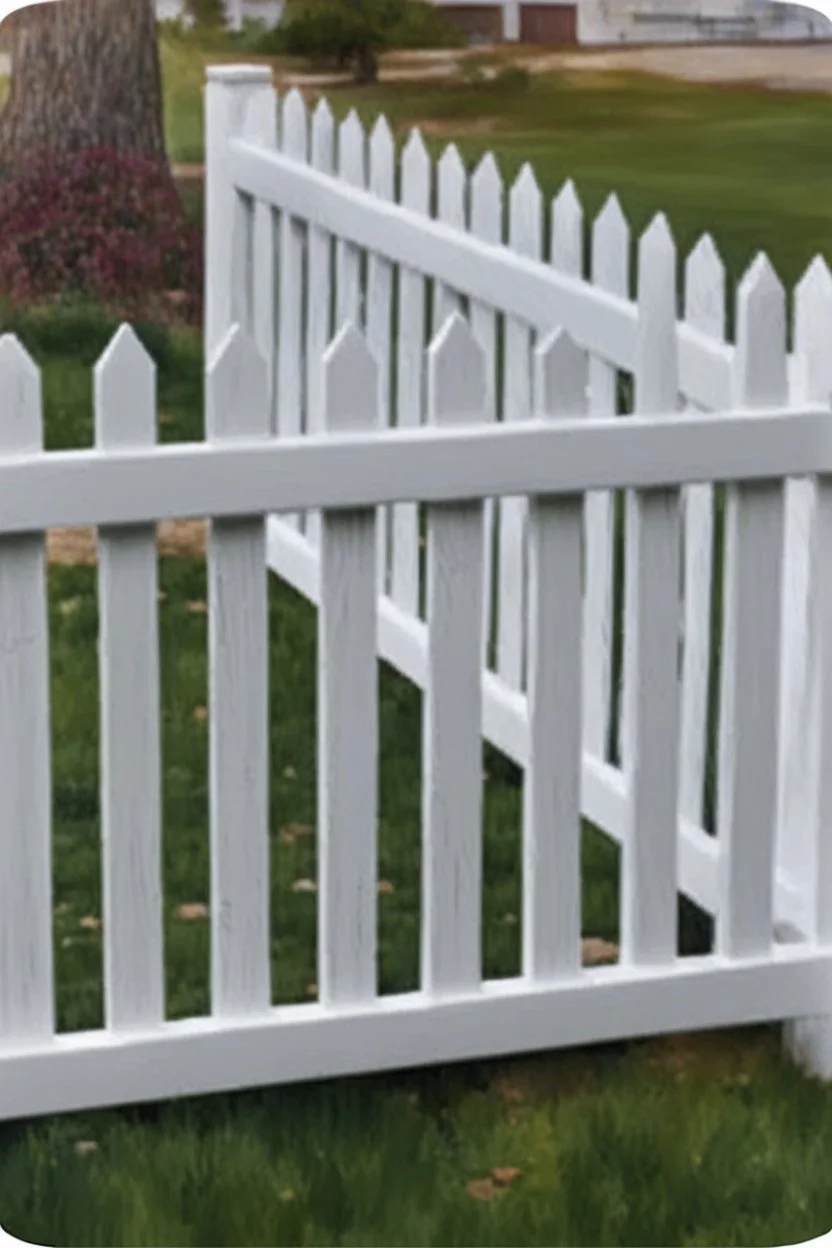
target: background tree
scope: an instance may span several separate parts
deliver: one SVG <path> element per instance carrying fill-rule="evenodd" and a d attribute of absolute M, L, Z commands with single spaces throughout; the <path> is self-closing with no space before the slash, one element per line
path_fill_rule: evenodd
<path fill-rule="evenodd" d="M 358 83 L 375 82 L 378 73 L 380 53 L 391 48 L 453 47 L 462 45 L 464 40 L 459 30 L 436 5 L 422 0 L 289 0 L 281 25 L 261 42 L 261 50 L 273 49 L 324 63 L 333 62 L 340 68 L 351 70 Z"/>
<path fill-rule="evenodd" d="M 10 16 L 12 74 L 9 97 L 0 117 L 0 172 L 8 178 L 28 167 L 40 151 L 62 154 L 87 149 L 110 149 L 121 154 L 165 161 L 161 81 L 154 0 L 61 0 L 57 3 L 37 3 Z"/>

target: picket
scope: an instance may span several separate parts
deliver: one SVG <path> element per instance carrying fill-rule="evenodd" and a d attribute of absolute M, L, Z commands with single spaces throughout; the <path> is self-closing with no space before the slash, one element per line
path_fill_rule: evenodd
<path fill-rule="evenodd" d="M 422 423 L 424 384 L 423 368 L 425 309 L 425 280 L 418 271 L 401 266 L 399 270 L 399 285 L 397 341 L 397 426 L 404 429 L 417 427 Z M 393 538 L 391 595 L 395 603 L 409 616 L 417 616 L 419 611 L 419 537 L 417 504 L 408 501 L 398 504 L 393 510 Z M 413 212 L 427 216 L 430 205 L 431 170 L 430 159 L 419 131 L 414 128 L 402 152 L 400 198 L 402 206 Z"/>
<path fill-rule="evenodd" d="M 427 508 L 427 584 L 428 676 L 423 715 L 423 845 L 422 990 L 433 995 L 452 995 L 477 989 L 481 979 L 482 781 L 480 650 L 470 639 L 479 635 L 482 615 L 483 509 L 479 501 Z M 447 323 L 428 349 L 428 421 L 432 425 L 481 422 L 486 393 L 484 360 L 467 324 L 457 312 Z"/>
<path fill-rule="evenodd" d="M 580 857 L 581 679 L 583 495 L 553 499 L 542 496 L 529 501 L 529 637 L 527 683 L 529 730 L 529 757 L 524 788 L 523 921 L 523 970 L 535 980 L 577 971 L 580 966 L 581 900 Z M 535 353 L 536 412 L 547 419 L 572 418 L 586 412 L 588 373 L 587 354 L 560 331 L 538 347 Z"/>
<path fill-rule="evenodd" d="M 726 956 L 761 955 L 770 949 L 773 938 L 773 861 L 778 810 L 779 681 L 784 510 L 783 481 L 735 484 L 726 487 L 723 595 L 724 611 L 720 696 L 717 829 L 720 846 L 720 906 L 716 932 L 719 951 Z M 766 256 L 759 255 L 743 278 L 737 294 L 736 369 L 736 402 L 750 409 L 787 400 L 785 299 L 783 290 Z"/>
<path fill-rule="evenodd" d="M 0 1034 L 5 1045 L 49 1040 L 54 1030 L 51 843 L 52 828 L 51 741 L 46 576 L 43 533 L 26 533 L 0 537 L 0 792 L 3 798 L 0 825 Z M 40 450 L 43 444 L 41 379 L 37 368 L 14 335 L 0 337 L 0 448 L 4 456 Z"/>
<path fill-rule="evenodd" d="M 521 497 L 500 500 L 499 513 L 498 598 L 498 674 L 513 690 L 521 690 L 523 682 L 524 628 L 526 605 L 526 500 Z M 510 421 L 527 418 L 530 409 L 532 336 L 527 324 L 510 317 L 505 324 L 505 347 L 503 381 L 503 420 Z M 542 196 L 530 165 L 526 164 L 521 170 L 509 194 L 509 244 L 518 254 L 538 259 L 542 250 Z"/>
<path fill-rule="evenodd" d="M 379 408 L 379 420 L 383 427 L 392 424 L 390 371 L 393 304 L 393 266 L 372 252 L 368 257 L 367 282 L 367 339 L 377 365 L 380 397 Z M 392 134 L 386 120 L 381 116 L 371 132 L 369 148 L 369 189 L 375 195 L 388 200 L 395 198 L 395 149 Z M 377 520 L 377 570 L 380 593 L 386 593 L 388 589 L 388 528 L 390 521 L 388 508 L 379 509 Z"/>
<path fill-rule="evenodd" d="M 629 790 L 628 829 L 621 874 L 621 957 L 628 962 L 660 965 L 672 962 L 676 952 L 677 893 L 678 723 L 678 612 L 680 577 L 679 491 L 658 489 L 654 491 L 630 491 L 627 495 L 625 562 L 624 700 L 623 767 Z M 676 250 L 666 219 L 659 214 L 641 237 L 638 256 L 639 335 L 635 374 L 636 409 L 643 414 L 673 412 L 678 394 L 678 371 L 673 339 L 676 302 Z"/>
<path fill-rule="evenodd" d="M 338 237 L 336 244 L 336 331 L 348 322 L 364 324 L 361 278 L 361 249 Z M 337 164 L 339 176 L 346 184 L 364 189 L 366 183 L 366 140 L 363 128 L 355 110 L 351 110 L 338 129 L 338 141 Z"/>
<path fill-rule="evenodd" d="M 461 231 L 466 230 L 466 171 L 456 144 L 449 144 L 445 149 L 437 165 L 437 219 L 449 226 Z M 440 282 L 435 282 L 432 305 L 432 322 L 433 336 L 439 332 L 453 312 L 462 310 L 460 299 L 454 291 Z"/>
<path fill-rule="evenodd" d="M 584 625 L 585 646 L 583 699 L 585 748 L 600 759 L 607 758 L 612 684 L 614 495 L 610 492 L 593 492 L 587 495 L 585 506 L 586 527 Z M 626 297 L 629 291 L 630 232 L 617 198 L 611 194 L 595 220 L 592 231 L 591 278 L 593 284 L 613 294 Z M 606 360 L 591 354 L 589 380 L 589 414 L 591 419 L 612 417 L 617 413 L 617 370 Z"/>
<path fill-rule="evenodd" d="M 306 359 L 307 431 L 319 434 L 322 430 L 322 371 L 320 362 L 331 338 L 332 326 L 332 264 L 333 240 L 329 233 L 310 224 L 308 232 L 307 255 L 307 277 L 308 299 L 306 335 Z M 312 118 L 310 164 L 322 172 L 332 172 L 334 159 L 334 120 L 327 102 L 322 99 L 316 107 Z M 306 517 L 305 533 L 308 540 L 317 546 L 320 539 L 320 515 L 310 511 Z"/>
<path fill-rule="evenodd" d="M 704 789 L 708 736 L 708 691 L 711 648 L 714 515 L 714 488 L 707 483 L 689 485 L 684 492 L 684 541 L 683 644 L 679 812 L 699 828 L 704 818 Z M 725 271 L 710 235 L 704 235 L 688 257 L 685 269 L 685 318 L 689 324 L 718 340 L 725 335 Z"/>
<path fill-rule="evenodd" d="M 101 806 L 105 1006 L 106 1025 L 113 1029 L 160 1023 L 164 1015 L 164 989 L 161 882 L 161 756 L 156 532 L 153 524 L 132 529 L 99 530 L 99 655 L 101 702 Z M 156 440 L 155 367 L 131 328 L 123 325 L 95 368 L 95 442 L 102 453 L 112 448 L 153 445 Z"/>
<path fill-rule="evenodd" d="M 283 212 L 280 217 L 279 234 L 278 295 L 279 305 L 278 323 L 279 343 L 276 389 L 277 432 L 282 437 L 298 436 L 303 426 L 303 359 L 304 253 L 306 242 L 306 227 L 303 221 Z M 307 161 L 307 123 L 306 108 L 301 94 L 295 87 L 282 100 L 280 135 L 282 151 L 296 161 Z M 303 517 L 293 514 L 283 516 L 284 523 L 300 529 Z"/>
<path fill-rule="evenodd" d="M 353 511 L 325 512 L 322 519 L 318 640 L 318 752 L 319 990 L 321 1002 L 330 1005 L 352 1005 L 370 1000 L 376 991 L 376 854 L 378 715 L 376 647 L 376 516 L 372 507 Z M 348 323 L 340 332 L 324 356 L 324 419 L 328 433 L 374 429 L 378 420 L 378 367 L 364 338 Z"/>
<path fill-rule="evenodd" d="M 472 233 L 487 242 L 498 244 L 502 241 L 503 213 L 503 185 L 495 159 L 489 152 L 481 160 L 472 174 L 470 186 L 470 228 Z M 486 406 L 483 419 L 490 421 L 496 420 L 497 348 L 498 317 L 494 309 L 489 305 L 475 301 L 470 305 L 469 320 L 472 332 L 483 354 L 486 372 Z M 485 501 L 484 518 L 484 573 L 483 596 L 482 658 L 483 667 L 489 663 L 493 607 L 495 509 L 494 500 L 489 499 Z"/>
<path fill-rule="evenodd" d="M 221 1017 L 266 1010 L 270 1004 L 268 805 L 268 634 L 265 527 L 263 517 L 212 520 L 208 556 L 210 810 L 212 974 L 212 1012 Z M 209 364 L 206 377 L 206 435 L 211 444 L 269 437 L 267 369 L 251 339 L 234 327 Z"/>
<path fill-rule="evenodd" d="M 249 273 L 251 284 L 251 331 L 257 348 L 267 363 L 269 387 L 269 408 L 274 429 L 277 421 L 277 390 L 276 381 L 278 326 L 276 320 L 275 288 L 277 280 L 277 254 L 279 223 L 278 213 L 269 205 L 257 200 L 253 206 L 253 211 Z M 277 150 L 279 134 L 277 100 L 270 87 L 255 94 L 246 111 L 243 134 L 270 150 Z"/>

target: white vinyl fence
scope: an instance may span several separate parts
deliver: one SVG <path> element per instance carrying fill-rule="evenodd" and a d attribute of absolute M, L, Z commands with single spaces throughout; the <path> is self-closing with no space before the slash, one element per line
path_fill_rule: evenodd
<path fill-rule="evenodd" d="M 722 337 L 722 271 L 709 243 L 688 261 L 685 320 L 677 321 L 675 253 L 666 222 L 658 217 L 639 241 L 637 303 L 628 299 L 624 220 L 613 205 L 596 222 L 591 282 L 583 280 L 579 205 L 571 188 L 555 202 L 555 248 L 541 256 L 534 179 L 525 171 L 511 195 L 512 246 L 500 243 L 498 172 L 488 159 L 474 177 L 468 217 L 459 157 L 443 158 L 438 218 L 427 215 L 426 156 L 414 139 L 398 205 L 386 128 L 374 130 L 367 190 L 361 127 L 348 119 L 338 137 L 336 173 L 310 167 L 299 97 L 284 101 L 277 149 L 275 97 L 256 70 L 212 71 L 209 98 L 206 442 L 156 446 L 153 367 L 132 331 L 124 326 L 95 370 L 95 447 L 73 452 L 44 452 L 39 373 L 14 338 L 0 339 L 0 859 L 0 1119 L 693 1029 L 785 1020 L 791 1049 L 817 1073 L 832 1077 L 832 793 L 822 761 L 832 744 L 832 425 L 826 332 L 832 316 L 832 279 L 817 261 L 797 290 L 794 353 L 787 355 L 785 294 L 764 257 L 753 263 L 737 291 L 734 343 Z M 98 526 L 105 1027 L 98 1031 L 55 1034 L 51 860 L 50 725 L 44 531 L 68 525 Z M 159 694 L 155 521 L 208 516 L 212 1014 L 182 1021 L 164 1019 Z M 318 604 L 318 1002 L 273 1007 L 270 974 L 268 680 L 267 586 L 270 566 Z M 423 688 L 422 971 L 418 992 L 379 997 L 376 971 L 379 655 Z M 482 737 L 523 767 L 523 949 L 518 977 L 487 982 L 482 973 Z M 710 642 L 699 577 L 709 589 L 713 487 L 725 492 L 716 835 L 702 825 L 700 772 L 691 772 L 686 739 L 704 755 L 700 678 Z M 582 815 L 621 843 L 621 959 L 614 967 L 581 967 L 580 844 Z M 610 492 L 626 490 L 623 759 L 615 764 L 604 745 L 611 707 Z M 682 891 L 717 919 L 713 954 L 678 957 L 676 900 Z M 324 165 L 334 138 L 326 109 L 317 112 L 311 150 Z M 634 374 L 636 415 L 616 414 L 617 371 Z M 792 818 L 803 836 L 803 861 L 789 859 L 777 833 Z M 802 752 L 810 761 L 799 773 L 805 806 L 778 800 Z M 497 659 L 483 662 L 488 598 L 497 602 Z M 810 687 L 790 659 L 802 629 L 808 634 Z M 434 324 L 423 342 L 424 280 L 433 279 Z M 505 370 L 497 370 L 495 323 L 504 335 Z"/>

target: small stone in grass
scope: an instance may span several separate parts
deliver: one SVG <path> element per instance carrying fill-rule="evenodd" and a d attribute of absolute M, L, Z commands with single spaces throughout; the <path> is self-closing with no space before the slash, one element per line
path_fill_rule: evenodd
<path fill-rule="evenodd" d="M 207 604 L 203 601 L 194 601 L 187 604 L 189 612 L 195 614 L 206 614 L 208 610 Z"/>
<path fill-rule="evenodd" d="M 203 903 L 186 903 L 179 906 L 176 912 L 177 918 L 184 921 L 192 921 L 206 918 L 208 915 L 208 907 Z"/>
<path fill-rule="evenodd" d="M 298 893 L 313 893 L 317 891 L 316 881 L 306 878 L 295 880 L 292 886 L 292 891 Z"/>
<path fill-rule="evenodd" d="M 467 1193 L 473 1198 L 480 1201 L 490 1201 L 495 1193 L 495 1186 L 490 1178 L 470 1180 L 467 1186 Z"/>
<path fill-rule="evenodd" d="M 514 1182 L 519 1178 L 522 1172 L 518 1167 L 507 1166 L 505 1167 L 494 1167 L 491 1172 L 491 1177 L 495 1183 L 501 1186 L 508 1186 Z"/>
<path fill-rule="evenodd" d="M 282 844 L 287 845 L 293 844 L 299 837 L 311 835 L 312 831 L 311 827 L 301 824 L 290 824 L 280 830 L 279 835 L 279 839 Z"/>
<path fill-rule="evenodd" d="M 85 916 L 80 919 L 80 926 L 85 929 L 90 930 L 99 930 L 102 925 L 101 919 L 95 916 Z"/>
<path fill-rule="evenodd" d="M 97 1151 L 99 1145 L 94 1140 L 82 1140 L 76 1142 L 74 1148 L 75 1154 L 79 1157 L 85 1157 Z"/>
<path fill-rule="evenodd" d="M 67 599 L 60 602 L 59 609 L 62 615 L 66 616 L 76 612 L 81 603 L 81 598 L 77 597 L 75 598 Z"/>
<path fill-rule="evenodd" d="M 619 950 L 617 945 L 597 937 L 582 938 L 581 946 L 582 962 L 583 966 L 593 966 L 618 962 Z"/>
<path fill-rule="evenodd" d="M 283 777 L 287 779 L 295 779 L 297 775 L 296 769 L 292 765 L 288 765 L 288 766 L 284 768 Z"/>
<path fill-rule="evenodd" d="M 205 722 L 207 718 L 207 708 L 203 706 L 199 706 L 194 709 L 193 718 L 198 722 Z"/>
<path fill-rule="evenodd" d="M 380 880 L 378 884 L 378 892 L 381 894 L 391 894 L 395 892 L 394 885 L 388 880 Z"/>

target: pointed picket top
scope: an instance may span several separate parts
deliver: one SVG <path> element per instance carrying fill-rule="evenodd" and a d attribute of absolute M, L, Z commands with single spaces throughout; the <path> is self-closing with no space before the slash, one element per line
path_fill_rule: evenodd
<path fill-rule="evenodd" d="M 640 414 L 666 413 L 674 409 L 678 396 L 678 368 L 676 272 L 676 248 L 666 217 L 659 212 L 653 219 L 640 238 L 638 248 L 638 317 L 635 376 L 635 408 Z"/>
<path fill-rule="evenodd" d="M 534 357 L 535 410 L 537 415 L 548 419 L 565 419 L 586 416 L 588 401 L 589 371 L 589 354 L 573 340 L 563 328 L 556 330 L 535 348 Z"/>
<path fill-rule="evenodd" d="M 796 317 L 800 317 L 801 307 L 808 308 L 816 302 L 827 308 L 832 294 L 832 272 L 824 258 L 818 254 L 811 262 L 795 287 Z M 828 336 L 829 328 L 826 324 L 824 331 Z"/>
<path fill-rule="evenodd" d="M 421 164 L 429 166 L 430 158 L 428 150 L 419 127 L 412 127 L 402 150 L 402 161 L 406 164 Z"/>
<path fill-rule="evenodd" d="M 393 199 L 395 184 L 395 146 L 393 136 L 386 118 L 381 114 L 372 128 L 369 141 L 369 158 L 370 164 L 369 187 L 374 194 L 387 199 Z"/>
<path fill-rule="evenodd" d="M 472 232 L 485 241 L 494 242 L 502 242 L 504 186 L 497 162 L 492 153 L 488 152 L 480 160 L 470 179 L 470 227 Z"/>
<path fill-rule="evenodd" d="M 206 434 L 209 439 L 232 437 L 256 437 L 270 433 L 267 365 L 253 339 L 235 324 L 225 336 L 208 365 L 206 372 Z"/>
<path fill-rule="evenodd" d="M 724 265 L 711 235 L 706 232 L 699 240 L 688 256 L 685 266 L 684 292 L 685 298 L 685 320 L 697 329 L 721 338 L 725 332 L 726 310 L 726 277 Z"/>
<path fill-rule="evenodd" d="M 583 209 L 574 184 L 570 178 L 565 184 L 551 205 L 551 236 L 550 263 L 558 270 L 569 275 L 579 277 L 583 275 L 584 219 Z"/>
<path fill-rule="evenodd" d="M 465 198 L 466 190 L 466 170 L 458 149 L 454 144 L 449 144 L 445 149 L 437 165 L 437 217 L 447 224 L 464 229 L 466 210 Z"/>
<path fill-rule="evenodd" d="M 541 197 L 541 191 L 532 165 L 528 162 L 524 162 L 511 187 L 509 197 L 510 204 L 527 200 L 537 199 Z"/>
<path fill-rule="evenodd" d="M 284 154 L 301 159 L 307 159 L 307 110 L 302 94 L 297 88 L 292 88 L 283 100 L 281 115 L 281 143 Z"/>
<path fill-rule="evenodd" d="M 765 406 L 785 401 L 788 393 L 786 338 L 786 298 L 784 288 L 768 257 L 760 251 L 752 262 L 739 284 L 737 295 L 735 378 L 738 403 L 751 406 Z"/>
<path fill-rule="evenodd" d="M 430 203 L 431 169 L 430 157 L 422 136 L 418 128 L 413 128 L 402 151 L 401 164 L 401 201 L 403 205 L 420 212 L 428 213 Z"/>
<path fill-rule="evenodd" d="M 440 187 L 443 182 L 455 184 L 460 180 L 464 181 L 466 174 L 464 163 L 456 144 L 450 142 L 444 149 L 439 159 L 437 166 L 438 179 Z"/>
<path fill-rule="evenodd" d="M 531 165 L 527 162 L 522 167 L 509 193 L 509 238 L 510 246 L 524 254 L 538 257 L 542 243 L 542 194 Z"/>
<path fill-rule="evenodd" d="M 367 340 L 352 322 L 348 321 L 342 327 L 325 352 L 323 358 L 323 375 L 322 400 L 325 429 L 329 432 L 346 432 L 377 428 L 378 423 L 379 371 L 377 362 Z"/>
<path fill-rule="evenodd" d="M 795 288 L 794 297 L 794 341 L 795 353 L 804 360 L 803 386 L 805 398 L 809 401 L 829 402 L 832 395 L 832 352 L 829 348 L 830 328 L 832 324 L 832 273 L 822 256 L 816 256 Z"/>
<path fill-rule="evenodd" d="M 311 133 L 311 162 L 315 168 L 322 170 L 331 170 L 333 166 L 334 154 L 334 117 L 326 99 L 322 98 L 317 105 L 312 116 Z"/>
<path fill-rule="evenodd" d="M 15 335 L 5 334 L 0 339 L 0 450 L 26 452 L 41 449 L 43 445 L 42 391 L 40 373 L 36 364 Z"/>
<path fill-rule="evenodd" d="M 607 198 L 595 218 L 593 224 L 593 239 L 600 237 L 606 238 L 612 237 L 629 239 L 631 230 L 617 194 L 613 192 Z"/>
<path fill-rule="evenodd" d="M 156 438 L 156 371 L 155 364 L 132 327 L 123 323 L 94 367 L 95 443 L 99 447 L 153 444 Z"/>
<path fill-rule="evenodd" d="M 459 312 L 454 312 L 448 318 L 429 346 L 427 356 L 428 423 L 441 425 L 479 423 L 486 418 L 486 363 L 484 353 L 474 337 L 467 321 Z"/>
<path fill-rule="evenodd" d="M 502 197 L 503 191 L 503 182 L 498 163 L 493 153 L 489 151 L 485 153 L 477 164 L 471 176 L 471 185 L 472 191 L 484 195 L 492 195 Z"/>
<path fill-rule="evenodd" d="M 607 199 L 594 221 L 592 229 L 591 269 L 592 281 L 604 289 L 620 295 L 627 295 L 629 288 L 630 254 L 630 241 L 631 231 L 617 196 L 613 193 Z"/>
<path fill-rule="evenodd" d="M 643 257 L 660 257 L 666 261 L 672 258 L 674 265 L 676 258 L 676 244 L 667 218 L 664 213 L 660 212 L 655 214 L 639 239 L 638 249 L 640 262 Z"/>
<path fill-rule="evenodd" d="M 365 150 L 365 133 L 355 108 L 351 109 L 348 115 L 338 128 L 338 171 L 342 178 L 353 185 L 364 186 L 366 177 Z"/>

